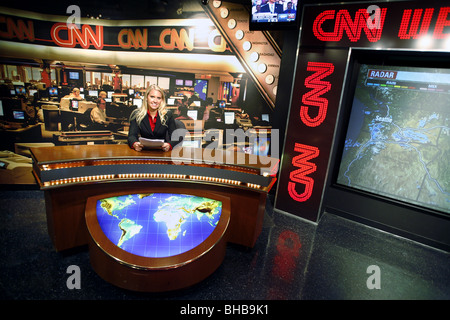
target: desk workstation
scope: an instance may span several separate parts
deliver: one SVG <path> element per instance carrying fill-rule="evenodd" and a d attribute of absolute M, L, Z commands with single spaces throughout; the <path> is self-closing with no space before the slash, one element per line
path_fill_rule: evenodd
<path fill-rule="evenodd" d="M 278 169 L 278 159 L 225 151 L 194 148 L 174 148 L 171 152 L 153 151 L 136 152 L 125 145 L 110 145 L 88 146 L 79 145 L 44 148 L 32 148 L 33 172 L 40 187 L 45 192 L 48 232 L 56 250 L 60 251 L 88 244 L 93 267 L 102 278 L 118 286 L 137 291 L 162 291 L 178 289 L 200 281 L 215 270 L 223 260 L 225 252 L 225 243 L 230 242 L 252 248 L 262 229 L 267 194 L 276 181 L 275 175 Z M 145 258 L 121 250 L 107 238 L 99 225 L 97 203 L 111 212 L 124 201 L 136 201 L 160 193 L 173 195 L 172 198 L 188 196 L 202 197 L 204 205 L 210 206 L 219 200 L 222 212 L 211 236 L 201 245 L 183 254 L 161 258 Z M 210 212 L 208 208 L 200 209 L 197 214 Z M 178 277 L 186 272 L 191 273 L 193 277 Z M 174 276 L 179 281 L 173 282 Z M 171 210 L 170 216 L 176 213 Z"/>

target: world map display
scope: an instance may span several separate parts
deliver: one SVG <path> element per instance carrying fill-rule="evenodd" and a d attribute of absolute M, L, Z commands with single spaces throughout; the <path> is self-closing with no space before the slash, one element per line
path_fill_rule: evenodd
<path fill-rule="evenodd" d="M 359 74 L 338 178 L 338 183 L 354 188 L 443 212 L 450 213 L 450 70 L 446 69 L 362 65 Z"/>
<path fill-rule="evenodd" d="M 127 252 L 144 257 L 159 258 L 172 256 L 183 253 L 201 244 L 214 230 L 219 222 L 222 210 L 222 202 L 208 198 L 182 194 L 158 193 L 150 193 L 148 194 L 135 194 L 125 195 L 98 200 L 96 209 L 97 219 L 102 230 L 109 240 Z"/>

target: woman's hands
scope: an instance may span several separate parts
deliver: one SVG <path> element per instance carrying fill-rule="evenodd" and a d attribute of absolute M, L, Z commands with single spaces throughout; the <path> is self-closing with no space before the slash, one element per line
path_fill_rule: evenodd
<path fill-rule="evenodd" d="M 142 152 L 143 147 L 144 147 L 142 143 L 140 142 L 135 142 L 133 145 L 133 149 L 140 152 L 141 150 Z"/>
<path fill-rule="evenodd" d="M 133 145 L 133 149 L 139 152 L 142 151 L 143 147 L 144 147 L 142 143 L 140 142 L 135 142 Z M 166 152 L 170 150 L 171 146 L 169 143 L 163 143 L 163 145 L 161 147 L 162 150 Z"/>
<path fill-rule="evenodd" d="M 166 152 L 169 151 L 171 146 L 170 145 L 170 144 L 165 142 L 162 146 L 161 149 Z"/>

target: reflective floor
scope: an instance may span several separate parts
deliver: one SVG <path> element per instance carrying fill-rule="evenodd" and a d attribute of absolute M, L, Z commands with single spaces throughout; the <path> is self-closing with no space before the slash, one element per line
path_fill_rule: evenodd
<path fill-rule="evenodd" d="M 101 279 L 91 268 L 87 247 L 60 253 L 55 252 L 47 234 L 44 198 L 43 192 L 36 190 L 0 191 L 1 222 L 0 227 L 0 299 L 91 300 L 147 300 L 152 299 L 175 300 L 322 300 L 347 299 L 351 300 L 380 299 L 450 299 L 450 257 L 448 253 L 425 246 L 331 214 L 325 214 L 317 226 L 292 216 L 273 211 L 270 199 L 267 206 L 263 231 L 253 249 L 228 244 L 225 260 L 215 273 L 202 282 L 190 288 L 175 292 L 160 294 L 151 294 L 131 292 L 113 286 Z M 70 265 L 79 266 L 81 273 L 81 288 L 69 290 L 66 284 L 70 274 L 66 272 Z"/>

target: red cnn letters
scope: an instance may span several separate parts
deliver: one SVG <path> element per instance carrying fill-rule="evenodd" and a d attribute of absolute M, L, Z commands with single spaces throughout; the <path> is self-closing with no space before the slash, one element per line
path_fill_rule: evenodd
<path fill-rule="evenodd" d="M 330 63 L 308 62 L 307 71 L 313 71 L 314 73 L 306 78 L 304 83 L 305 87 L 312 89 L 302 96 L 302 104 L 300 110 L 300 117 L 302 122 L 308 127 L 313 128 L 320 126 L 325 119 L 327 114 L 328 100 L 323 95 L 331 90 L 331 82 L 322 80 L 334 72 L 334 65 Z M 299 202 L 306 202 L 311 196 L 313 191 L 314 179 L 306 176 L 317 171 L 317 165 L 308 161 L 319 156 L 320 150 L 316 147 L 298 143 L 295 143 L 294 152 L 301 153 L 293 158 L 292 165 L 298 168 L 290 173 L 290 180 L 288 183 L 288 192 L 291 198 Z M 311 117 L 310 112 L 310 107 L 315 107 L 317 112 L 316 116 Z M 302 184 L 302 192 L 298 192 L 298 184 Z"/>

